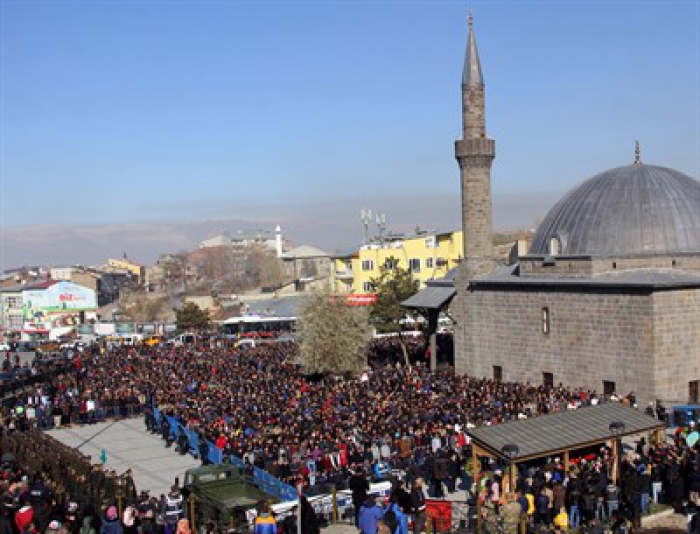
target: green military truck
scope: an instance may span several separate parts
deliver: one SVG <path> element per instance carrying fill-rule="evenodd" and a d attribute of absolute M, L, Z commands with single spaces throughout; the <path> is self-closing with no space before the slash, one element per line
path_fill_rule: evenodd
<path fill-rule="evenodd" d="M 274 501 L 273 497 L 253 485 L 237 467 L 229 464 L 217 464 L 188 470 L 185 475 L 185 490 L 189 492 L 188 503 L 188 516 L 192 522 L 194 518 L 193 531 L 212 522 L 224 531 L 233 529 L 241 531 L 247 531 L 246 511 L 254 507 L 259 500 Z"/>

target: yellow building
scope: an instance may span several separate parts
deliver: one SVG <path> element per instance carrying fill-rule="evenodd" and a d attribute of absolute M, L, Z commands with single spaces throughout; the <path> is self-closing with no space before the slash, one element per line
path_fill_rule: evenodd
<path fill-rule="evenodd" d="M 108 259 L 107 262 L 106 267 L 117 270 L 126 271 L 130 272 L 135 277 L 137 285 L 143 283 L 145 270 L 143 266 L 136 264 L 125 258 L 123 259 Z"/>
<path fill-rule="evenodd" d="M 463 245 L 463 231 L 448 232 L 438 232 L 418 231 L 413 233 L 400 235 L 389 234 L 380 241 L 371 242 L 359 248 L 332 256 L 332 286 L 336 294 L 366 294 L 371 292 L 371 279 L 379 277 L 381 267 L 394 258 L 400 268 L 408 268 L 422 289 L 428 280 L 441 278 L 451 269 L 458 265 L 462 257 Z"/>

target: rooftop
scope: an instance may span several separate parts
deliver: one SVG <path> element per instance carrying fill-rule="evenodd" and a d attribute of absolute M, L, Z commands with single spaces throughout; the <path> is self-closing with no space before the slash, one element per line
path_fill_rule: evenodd
<path fill-rule="evenodd" d="M 483 426 L 467 431 L 476 444 L 499 457 L 504 457 L 502 450 L 505 445 L 516 444 L 518 451 L 515 460 L 541 457 L 605 442 L 613 437 L 610 424 L 614 422 L 621 422 L 625 428 L 614 437 L 632 435 L 665 428 L 664 423 L 622 403 L 611 402 L 593 406 L 490 426 Z"/>
<path fill-rule="evenodd" d="M 489 274 L 471 281 L 472 285 L 505 286 L 511 286 L 516 285 L 524 287 L 528 286 L 535 287 L 549 286 L 570 287 L 649 289 L 676 289 L 700 287 L 700 275 L 693 274 L 675 269 L 638 269 L 615 272 L 608 272 L 597 275 L 582 277 L 542 276 L 520 276 L 518 266 L 509 266 L 500 268 Z"/>
<path fill-rule="evenodd" d="M 667 255 L 686 252 L 700 253 L 700 182 L 676 170 L 639 163 L 607 170 L 590 178 L 569 192 L 548 213 L 533 238 L 530 254 L 575 255 L 587 255 L 601 257 L 613 257 L 625 255 Z M 558 240 L 557 252 L 552 250 L 552 240 Z"/>
<path fill-rule="evenodd" d="M 329 254 L 313 247 L 305 245 L 302 245 L 282 254 L 282 259 L 294 259 L 317 258 L 328 257 Z"/>

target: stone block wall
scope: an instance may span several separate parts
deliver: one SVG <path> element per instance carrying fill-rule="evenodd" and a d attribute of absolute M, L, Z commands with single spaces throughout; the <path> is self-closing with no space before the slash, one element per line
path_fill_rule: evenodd
<path fill-rule="evenodd" d="M 683 403 L 688 402 L 689 386 L 690 381 L 700 380 L 700 288 L 671 291 L 659 291 L 654 294 L 653 301 L 655 322 L 654 331 L 654 350 L 655 354 L 654 367 L 654 389 L 659 398 L 669 402 L 673 401 Z"/>
<path fill-rule="evenodd" d="M 664 256 L 650 256 L 597 258 L 560 256 L 552 263 L 545 263 L 542 257 L 526 256 L 520 259 L 521 273 L 531 276 L 544 276 L 581 277 L 604 273 L 613 273 L 621 271 L 637 269 L 668 269 L 679 270 L 695 274 L 700 273 L 700 254 L 679 254 Z"/>
<path fill-rule="evenodd" d="M 566 291 L 544 288 L 511 287 L 507 289 L 463 287 L 466 281 L 457 279 L 458 294 L 453 302 L 452 311 L 458 322 L 455 343 L 455 362 L 457 372 L 478 376 L 492 377 L 494 365 L 501 366 L 504 380 L 521 381 L 542 384 L 544 371 L 553 374 L 554 383 L 595 390 L 602 394 L 604 380 L 615 382 L 619 395 L 634 391 L 639 395 L 645 395 L 654 389 L 654 301 L 651 293 L 620 292 Z M 542 308 L 549 309 L 549 334 L 542 331 Z"/>

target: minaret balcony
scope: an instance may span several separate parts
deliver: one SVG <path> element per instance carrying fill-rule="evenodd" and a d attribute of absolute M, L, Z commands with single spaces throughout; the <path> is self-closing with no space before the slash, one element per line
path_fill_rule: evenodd
<path fill-rule="evenodd" d="M 474 156 L 480 156 L 495 157 L 495 140 L 484 137 L 482 138 L 471 138 L 455 141 L 455 152 L 458 159 L 460 158 Z"/>

